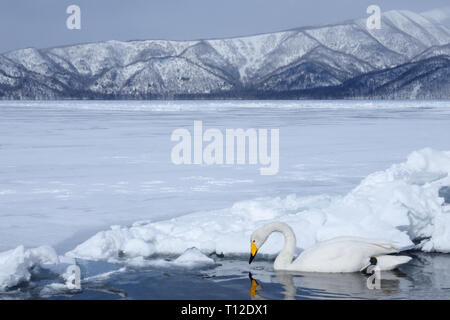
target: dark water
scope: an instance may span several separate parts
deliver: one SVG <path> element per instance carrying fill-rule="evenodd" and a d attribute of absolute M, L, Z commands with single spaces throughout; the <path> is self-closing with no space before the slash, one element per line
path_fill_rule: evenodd
<path fill-rule="evenodd" d="M 218 265 L 207 269 L 159 268 L 149 268 L 139 269 L 127 268 L 123 271 L 116 271 L 121 267 L 104 263 L 81 262 L 83 278 L 81 291 L 71 291 L 63 287 L 63 281 L 50 272 L 39 272 L 38 276 L 34 276 L 33 281 L 25 286 L 15 288 L 6 294 L 0 295 L 4 299 L 256 299 L 430 299 L 450 299 L 450 255 L 409 252 L 413 260 L 398 270 L 381 273 L 381 289 L 368 289 L 367 284 L 368 277 L 359 273 L 345 274 L 303 273 L 274 272 L 270 261 L 258 261 L 250 266 L 246 260 L 217 259 Z M 58 282 L 60 287 L 51 289 L 48 284 Z M 95 276 L 109 271 L 114 271 L 107 277 Z"/>

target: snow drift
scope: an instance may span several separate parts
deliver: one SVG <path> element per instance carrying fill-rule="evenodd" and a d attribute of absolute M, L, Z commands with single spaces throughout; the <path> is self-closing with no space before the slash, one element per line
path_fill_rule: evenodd
<path fill-rule="evenodd" d="M 14 249 L 0 253 L 0 291 L 16 286 L 23 282 L 28 282 L 31 277 L 31 269 L 37 265 L 46 264 L 56 264 L 60 262 L 55 251 L 50 247 L 44 246 L 26 250 L 22 245 Z"/>
<path fill-rule="evenodd" d="M 298 252 L 312 246 L 317 242 L 340 236 L 358 236 L 388 241 L 404 249 L 416 248 L 425 251 L 450 252 L 450 206 L 446 200 L 450 179 L 450 151 L 438 151 L 430 149 L 424 149 L 411 153 L 406 162 L 393 165 L 385 171 L 376 172 L 368 176 L 355 188 L 345 196 L 331 197 L 324 195 L 309 197 L 290 195 L 283 198 L 266 198 L 237 202 L 232 207 L 220 210 L 193 213 L 168 220 L 155 222 L 147 221 L 137 222 L 130 226 L 114 226 L 109 230 L 101 231 L 66 254 L 63 260 L 76 258 L 125 264 L 132 266 L 197 266 L 214 265 L 214 260 L 206 256 L 211 254 L 238 255 L 247 255 L 249 251 L 249 238 L 252 232 L 261 225 L 276 220 L 288 223 L 296 232 Z M 0 253 L 0 291 L 30 280 L 33 266 L 49 263 L 60 263 L 58 257 L 51 247 L 43 247 L 26 250 L 22 245 L 15 249 Z M 281 234 L 274 234 L 259 251 L 268 255 L 276 254 L 281 248 L 283 241 Z M 172 258 L 168 261 L 160 257 L 165 254 Z M 420 240 L 420 244 L 415 246 L 413 240 Z"/>
<path fill-rule="evenodd" d="M 442 152 L 429 149 L 424 149 L 412 153 L 404 163 L 396 164 L 384 171 L 374 173 L 365 178 L 357 187 L 343 197 L 331 198 L 325 195 L 310 197 L 300 197 L 292 194 L 284 198 L 265 198 L 235 203 L 231 208 L 206 212 L 199 212 L 159 222 L 138 222 L 129 227 L 114 226 L 110 230 L 100 232 L 68 253 L 67 256 L 95 260 L 116 261 L 120 258 L 133 258 L 155 254 L 182 254 L 187 248 L 195 247 L 207 254 L 247 254 L 249 250 L 249 237 L 254 230 L 263 224 L 276 220 L 285 222 L 292 226 L 297 236 L 297 245 L 299 249 L 308 248 L 317 242 L 340 236 L 357 236 L 382 239 L 392 242 L 405 249 L 414 247 L 413 240 L 422 239 L 420 246 L 424 251 L 450 252 L 450 210 L 438 193 L 442 188 L 450 185 L 450 152 Z M 282 246 L 281 235 L 273 235 L 261 250 L 262 254 L 276 254 Z"/>

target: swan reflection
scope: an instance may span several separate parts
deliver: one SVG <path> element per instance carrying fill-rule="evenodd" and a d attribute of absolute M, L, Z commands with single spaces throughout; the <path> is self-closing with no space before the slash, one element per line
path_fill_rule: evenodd
<path fill-rule="evenodd" d="M 366 275 L 359 273 L 306 273 L 283 271 L 275 271 L 275 276 L 271 277 L 270 282 L 281 285 L 282 289 L 281 293 L 284 300 L 305 299 L 353 299 L 358 298 L 365 299 L 384 298 L 401 292 L 403 288 L 412 286 L 411 280 L 405 274 L 398 270 L 381 273 L 380 289 L 369 289 L 368 284 L 370 275 Z M 268 299 L 264 294 L 264 289 L 260 281 L 256 280 L 253 275 L 249 272 L 250 284 L 250 298 L 253 300 L 263 300 Z"/>

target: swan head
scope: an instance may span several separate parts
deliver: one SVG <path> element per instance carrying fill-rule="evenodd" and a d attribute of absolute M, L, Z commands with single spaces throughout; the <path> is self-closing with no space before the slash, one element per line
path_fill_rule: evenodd
<path fill-rule="evenodd" d="M 250 238 L 251 251 L 250 254 L 249 265 L 253 261 L 258 251 L 268 238 L 273 232 L 279 232 L 283 233 L 285 237 L 289 238 L 293 243 L 295 250 L 295 236 L 292 229 L 284 222 L 273 222 L 262 226 L 253 232 Z"/>
<path fill-rule="evenodd" d="M 255 257 L 259 249 L 265 242 L 268 236 L 267 227 L 268 226 L 264 226 L 254 231 L 250 238 L 250 255 L 249 264 L 251 264 Z"/>

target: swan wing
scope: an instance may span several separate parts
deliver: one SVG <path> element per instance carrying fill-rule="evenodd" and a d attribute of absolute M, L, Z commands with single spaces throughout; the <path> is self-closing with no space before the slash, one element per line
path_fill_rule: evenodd
<path fill-rule="evenodd" d="M 319 243 L 312 247 L 302 252 L 300 256 L 292 263 L 292 270 L 312 272 L 355 272 L 360 270 L 367 263 L 368 259 L 372 256 L 384 255 L 397 252 L 400 250 L 393 245 L 385 241 L 355 237 L 339 237 Z"/>

